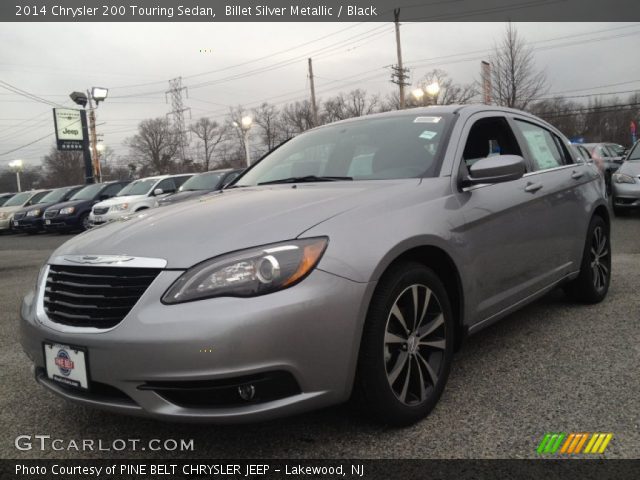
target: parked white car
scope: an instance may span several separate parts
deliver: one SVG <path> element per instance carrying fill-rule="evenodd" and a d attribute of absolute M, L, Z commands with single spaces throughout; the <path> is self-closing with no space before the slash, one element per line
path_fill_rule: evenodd
<path fill-rule="evenodd" d="M 142 178 L 131 183 L 124 188 L 114 197 L 94 205 L 89 216 L 89 226 L 95 226 L 116 220 L 127 215 L 157 206 L 157 199 L 175 192 L 185 182 L 194 174 L 181 174 L 179 175 L 166 175 Z"/>

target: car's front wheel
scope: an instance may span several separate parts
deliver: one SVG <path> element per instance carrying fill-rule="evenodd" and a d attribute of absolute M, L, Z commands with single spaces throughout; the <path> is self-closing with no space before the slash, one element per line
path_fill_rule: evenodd
<path fill-rule="evenodd" d="M 579 276 L 565 287 L 565 291 L 572 297 L 581 302 L 591 304 L 600 302 L 605 298 L 609 288 L 611 273 L 611 251 L 609 227 L 601 216 L 594 216 L 590 223 L 585 243 Z"/>
<path fill-rule="evenodd" d="M 362 404 L 377 421 L 398 426 L 411 424 L 425 417 L 435 406 L 444 388 L 449 372 L 453 354 L 454 320 L 447 293 L 442 283 L 432 270 L 418 263 L 406 262 L 395 266 L 384 275 L 376 290 L 367 315 L 360 351 L 355 392 Z"/>

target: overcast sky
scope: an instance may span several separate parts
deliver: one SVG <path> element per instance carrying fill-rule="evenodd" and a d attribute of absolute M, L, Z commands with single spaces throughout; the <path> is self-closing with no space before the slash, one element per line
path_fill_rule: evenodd
<path fill-rule="evenodd" d="M 319 99 L 356 88 L 383 94 L 393 91 L 388 66 L 396 62 L 393 25 L 378 23 L 121 23 L 46 23 L 34 24 L 0 23 L 0 79 L 28 92 L 66 106 L 72 106 L 68 93 L 98 85 L 110 88 L 109 98 L 98 109 L 98 133 L 104 134 L 104 143 L 121 155 L 128 153 L 121 141 L 134 134 L 140 119 L 163 116 L 171 109 L 164 99 L 169 79 L 180 76 L 190 91 L 184 101 L 194 120 L 203 116 L 222 118 L 229 107 L 241 104 L 251 108 L 264 101 L 279 104 L 308 97 L 307 56 L 313 57 Z M 640 24 L 622 23 L 516 23 L 519 32 L 534 47 L 537 66 L 546 71 L 551 93 L 569 91 L 568 95 L 581 95 L 599 92 L 618 92 L 640 88 L 640 64 L 637 60 L 640 41 Z M 506 26 L 501 23 L 408 23 L 401 26 L 403 55 L 414 82 L 434 68 L 444 69 L 458 83 L 468 83 L 478 79 L 480 61 L 501 37 Z M 54 132 L 51 107 L 0 89 L 0 169 L 14 158 L 37 164 L 53 144 L 54 136 L 9 154 L 1 154 Z"/>

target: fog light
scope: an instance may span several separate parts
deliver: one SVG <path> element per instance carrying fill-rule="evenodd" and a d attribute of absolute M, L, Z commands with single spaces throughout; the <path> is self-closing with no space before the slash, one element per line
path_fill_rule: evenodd
<path fill-rule="evenodd" d="M 249 384 L 245 384 L 238 387 L 238 393 L 241 399 L 248 401 L 252 400 L 255 396 L 255 392 L 256 390 L 254 386 L 254 385 Z"/>

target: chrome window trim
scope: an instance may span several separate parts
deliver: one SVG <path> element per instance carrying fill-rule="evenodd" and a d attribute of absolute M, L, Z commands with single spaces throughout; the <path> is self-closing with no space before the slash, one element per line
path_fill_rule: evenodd
<path fill-rule="evenodd" d="M 567 165 L 562 165 L 560 166 L 547 169 L 539 170 L 534 171 L 523 174 L 523 178 L 526 177 L 549 172 L 567 169 L 570 168 L 576 168 L 585 164 L 565 164 Z"/>

